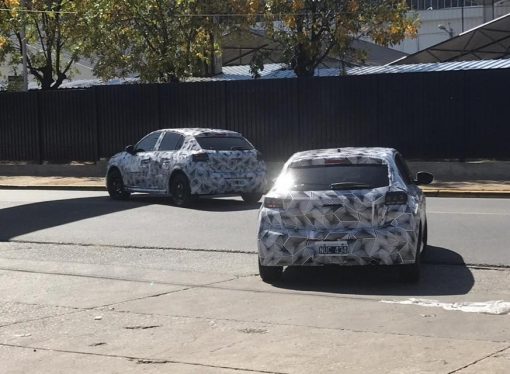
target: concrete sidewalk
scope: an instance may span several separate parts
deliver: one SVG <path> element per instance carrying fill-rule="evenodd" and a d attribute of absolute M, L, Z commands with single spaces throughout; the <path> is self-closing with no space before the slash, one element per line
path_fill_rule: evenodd
<path fill-rule="evenodd" d="M 104 178 L 98 177 L 46 177 L 24 176 L 0 176 L 0 189 L 39 189 L 62 190 L 76 190 L 105 191 L 105 185 Z M 472 181 L 456 181 L 444 182 L 438 181 L 428 186 L 424 186 L 423 189 L 427 196 L 440 197 L 510 197 L 510 181 L 470 180 Z"/>
<path fill-rule="evenodd" d="M 286 270 L 283 282 L 273 285 L 263 283 L 257 275 L 256 255 L 171 251 L 129 248 L 21 243 L 0 243 L 0 356 L 2 374 L 47 373 L 179 373 L 232 374 L 277 373 L 282 374 L 335 373 L 508 373 L 510 358 L 509 314 L 470 313 L 438 307 L 427 307 L 420 304 L 432 300 L 445 305 L 478 305 L 490 300 L 510 300 L 510 272 L 506 269 L 477 268 L 464 266 L 424 265 L 421 282 L 414 284 L 400 284 L 391 272 L 356 269 L 342 271 Z"/>

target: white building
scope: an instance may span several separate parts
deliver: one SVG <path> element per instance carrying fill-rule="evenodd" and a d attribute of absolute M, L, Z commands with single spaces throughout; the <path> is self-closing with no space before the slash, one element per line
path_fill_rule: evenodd
<path fill-rule="evenodd" d="M 417 13 L 420 20 L 420 24 L 417 39 L 407 39 L 398 45 L 391 48 L 409 54 L 417 52 L 444 41 L 463 32 L 490 21 L 506 14 L 510 13 L 510 0 L 412 0 L 408 0 L 410 7 Z"/>

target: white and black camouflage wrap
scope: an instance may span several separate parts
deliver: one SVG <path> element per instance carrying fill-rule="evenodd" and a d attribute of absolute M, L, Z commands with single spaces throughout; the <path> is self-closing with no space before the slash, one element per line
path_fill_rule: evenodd
<path fill-rule="evenodd" d="M 267 266 L 316 265 L 334 264 L 345 265 L 358 265 L 377 264 L 386 265 L 414 263 L 416 258 L 418 238 L 420 227 L 425 221 L 425 198 L 420 189 L 414 184 L 406 184 L 395 163 L 396 150 L 384 148 L 344 148 L 309 151 L 297 153 L 286 162 L 279 178 L 283 178 L 290 166 L 304 166 L 325 164 L 326 160 L 341 159 L 343 163 L 362 164 L 382 164 L 388 167 L 389 186 L 374 189 L 311 191 L 278 190 L 278 181 L 265 197 L 283 199 L 283 209 L 272 209 L 262 206 L 259 215 L 258 250 L 261 264 Z M 349 255 L 318 255 L 317 242 L 332 242 L 341 240 L 348 243 Z M 405 191 L 409 196 L 407 204 L 399 205 L 385 205 L 385 194 L 390 191 Z"/>
<path fill-rule="evenodd" d="M 203 128 L 159 129 L 161 133 L 154 150 L 133 155 L 127 152 L 120 152 L 111 158 L 108 165 L 108 170 L 114 166 L 120 170 L 126 190 L 131 191 L 169 193 L 169 182 L 174 172 L 183 172 L 187 177 L 190 184 L 191 194 L 200 195 L 255 193 L 264 192 L 267 184 L 266 167 L 264 161 L 258 160 L 258 150 L 233 150 L 225 151 L 203 150 L 195 137 L 220 136 L 226 136 L 241 137 L 242 135 L 236 132 L 225 130 Z M 182 146 L 178 150 L 170 151 L 159 151 L 159 147 L 166 132 L 173 132 L 183 136 Z M 208 153 L 208 161 L 193 162 L 192 156 L 199 153 Z"/>

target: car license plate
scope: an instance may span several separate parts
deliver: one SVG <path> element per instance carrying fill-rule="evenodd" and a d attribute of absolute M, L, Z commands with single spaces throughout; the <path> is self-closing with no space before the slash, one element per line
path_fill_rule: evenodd
<path fill-rule="evenodd" d="M 230 179 L 230 182 L 234 185 L 238 186 L 240 185 L 244 185 L 246 182 L 246 180 L 244 179 Z"/>
<path fill-rule="evenodd" d="M 345 256 L 350 254 L 348 243 L 347 241 L 332 241 L 328 242 L 320 242 L 316 243 L 317 255 L 339 256 Z"/>

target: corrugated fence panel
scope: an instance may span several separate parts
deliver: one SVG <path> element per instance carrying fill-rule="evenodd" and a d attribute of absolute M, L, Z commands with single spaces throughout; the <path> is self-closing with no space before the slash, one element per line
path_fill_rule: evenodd
<path fill-rule="evenodd" d="M 99 153 L 101 157 L 109 157 L 125 148 L 125 146 L 133 144 L 146 134 L 159 128 L 159 118 L 160 114 L 159 101 L 159 85 L 124 85 L 118 86 L 96 87 L 94 90 L 96 94 L 98 130 L 99 138 Z"/>
<path fill-rule="evenodd" d="M 160 109 L 161 111 L 160 128 L 202 127 L 223 128 L 226 126 L 225 121 L 225 82 L 196 82 L 190 83 L 168 84 L 160 86 Z"/>
<path fill-rule="evenodd" d="M 426 130 L 426 135 L 421 139 L 414 139 L 421 143 L 425 147 L 423 155 L 411 156 L 407 157 L 446 158 L 458 158 L 462 159 L 466 157 L 465 136 L 465 104 L 464 100 L 465 88 L 465 72 L 461 71 L 455 71 L 453 72 L 442 72 L 434 73 L 431 77 L 423 75 L 424 88 L 422 102 L 416 104 L 423 106 L 425 110 L 420 117 L 420 121 L 425 121 Z"/>
<path fill-rule="evenodd" d="M 406 157 L 413 158 L 420 154 L 423 140 L 417 136 L 419 129 L 419 116 L 423 114 L 421 110 L 417 111 L 420 107 L 420 91 L 416 89 L 422 83 L 417 75 L 406 79 L 396 75 L 383 74 L 378 77 L 378 85 L 377 89 L 378 97 L 378 101 L 376 106 L 377 114 L 376 124 L 377 130 L 377 142 L 379 146 L 395 148 L 402 152 Z"/>
<path fill-rule="evenodd" d="M 363 146 L 385 146 L 397 148 L 409 159 L 449 159 L 486 158 L 510 159 L 510 127 L 507 123 L 507 83 L 510 77 L 510 69 L 437 72 L 295 79 L 258 80 L 223 82 L 203 82 L 155 85 L 132 85 L 97 87 L 92 89 L 0 94 L 0 159 L 5 160 L 47 160 L 51 161 L 96 160 L 100 157 L 109 157 L 148 133 L 159 128 L 194 127 L 226 128 L 241 132 L 263 152 L 267 160 L 283 160 L 299 150 L 330 147 Z"/>
<path fill-rule="evenodd" d="M 96 149 L 97 134 L 95 133 L 96 119 L 94 94 L 93 90 L 72 90 L 70 91 L 53 91 L 39 92 L 39 106 L 42 152 L 44 160 L 52 161 L 93 160 L 97 158 Z"/>
<path fill-rule="evenodd" d="M 299 81 L 299 115 L 302 128 L 300 134 L 304 148 L 310 149 L 317 148 L 363 146 L 375 145 L 377 140 L 375 95 L 367 95 L 367 92 L 372 92 L 377 88 L 375 81 L 362 77 L 358 79 L 351 77 L 328 77 L 315 79 L 304 79 Z"/>
<path fill-rule="evenodd" d="M 38 120 L 38 114 L 37 95 L 34 91 L 26 94 L 22 93 L 0 93 L 0 160 L 10 161 L 39 160 Z"/>
<path fill-rule="evenodd" d="M 465 124 L 466 128 L 466 152 L 470 158 L 508 158 L 510 151 L 510 133 L 508 83 L 510 79 L 510 70 L 496 71 L 474 71 L 466 76 L 466 98 L 465 102 L 466 118 Z"/>
<path fill-rule="evenodd" d="M 302 147 L 303 142 L 300 136 L 298 113 L 298 104 L 297 100 L 298 80 L 271 80 L 239 81 L 227 82 L 226 88 L 227 96 L 226 104 L 227 118 L 226 124 L 228 129 L 239 131 L 251 141 L 263 154 L 266 159 L 273 160 L 280 160 L 288 158 L 291 154 Z"/>

